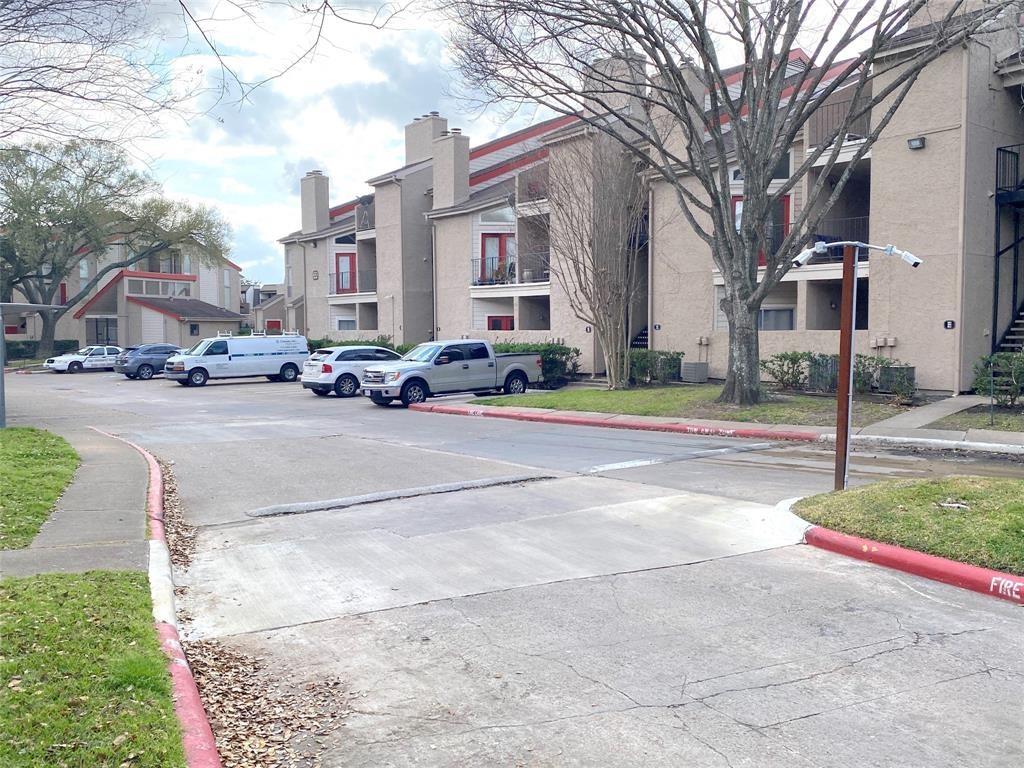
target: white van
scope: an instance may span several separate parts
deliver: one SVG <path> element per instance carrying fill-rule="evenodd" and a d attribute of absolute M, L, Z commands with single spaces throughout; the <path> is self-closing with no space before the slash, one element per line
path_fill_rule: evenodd
<path fill-rule="evenodd" d="M 183 386 L 204 386 L 209 378 L 230 378 L 264 376 L 272 381 L 294 382 L 298 378 L 301 367 L 309 355 L 307 339 L 297 334 L 291 333 L 281 335 L 269 336 L 262 334 L 247 336 L 220 335 L 202 340 L 190 349 L 167 359 L 164 369 L 165 378 L 176 381 Z"/>

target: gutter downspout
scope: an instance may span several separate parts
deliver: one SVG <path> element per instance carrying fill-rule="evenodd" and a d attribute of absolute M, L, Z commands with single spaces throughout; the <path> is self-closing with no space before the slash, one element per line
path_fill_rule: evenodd
<path fill-rule="evenodd" d="M 967 238 L 965 219 L 967 212 L 967 160 L 969 123 L 968 118 L 968 102 L 969 96 L 968 85 L 971 73 L 971 50 L 968 44 L 963 47 L 964 64 L 961 73 L 961 111 L 960 164 L 961 178 L 958 225 L 959 233 L 959 256 L 956 277 L 959 308 L 954 341 L 956 357 L 952 372 L 953 378 L 951 390 L 954 396 L 960 395 L 964 352 L 963 328 L 965 300 L 965 287 L 964 272 L 966 268 Z"/>
<path fill-rule="evenodd" d="M 432 315 L 430 333 L 428 338 L 432 341 L 436 339 L 437 331 L 437 283 L 436 230 L 436 223 L 431 220 L 431 266 L 432 278 L 431 293 Z"/>
<path fill-rule="evenodd" d="M 647 306 L 648 350 L 654 349 L 654 301 L 653 278 L 654 256 L 654 188 L 652 183 L 648 191 L 648 238 L 647 291 Z"/>
<path fill-rule="evenodd" d="M 308 336 L 309 329 L 308 325 L 307 284 L 307 256 L 305 243 L 299 242 L 299 244 L 302 249 L 303 285 L 303 336 Z"/>

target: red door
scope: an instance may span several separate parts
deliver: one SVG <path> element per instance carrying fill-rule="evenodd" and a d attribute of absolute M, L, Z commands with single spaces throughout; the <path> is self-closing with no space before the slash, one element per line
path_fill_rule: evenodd
<path fill-rule="evenodd" d="M 278 319 L 269 319 L 265 321 L 265 331 L 269 333 L 272 332 L 280 333 L 282 330 L 282 321 Z"/>
<path fill-rule="evenodd" d="M 356 255 L 353 253 L 336 253 L 336 276 L 335 293 L 352 293 L 357 291 L 356 268 Z"/>
<path fill-rule="evenodd" d="M 510 315 L 506 316 L 488 316 L 487 320 L 488 330 L 506 331 L 510 331 L 514 330 L 514 316 Z"/>

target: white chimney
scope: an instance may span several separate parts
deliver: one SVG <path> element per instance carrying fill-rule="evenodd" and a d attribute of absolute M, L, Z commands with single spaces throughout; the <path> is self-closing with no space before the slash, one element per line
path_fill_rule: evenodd
<path fill-rule="evenodd" d="M 301 231 L 306 234 L 318 231 L 327 227 L 329 223 L 329 178 L 319 170 L 311 170 L 301 180 L 300 184 L 301 206 Z"/>
<path fill-rule="evenodd" d="M 435 111 L 415 119 L 405 127 L 405 165 L 432 158 L 434 140 L 440 137 L 447 128 L 447 119 L 440 116 L 438 112 Z"/>
<path fill-rule="evenodd" d="M 459 129 L 453 129 L 450 133 L 446 133 L 433 142 L 433 209 L 446 208 L 463 202 L 469 198 L 469 169 L 470 141 L 468 136 L 463 135 Z"/>

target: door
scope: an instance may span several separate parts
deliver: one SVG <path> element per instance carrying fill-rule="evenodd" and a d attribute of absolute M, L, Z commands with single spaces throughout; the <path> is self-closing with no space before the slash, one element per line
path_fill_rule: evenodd
<path fill-rule="evenodd" d="M 204 354 L 200 365 L 205 368 L 211 378 L 231 375 L 230 366 L 230 357 L 228 345 L 228 341 L 224 339 L 218 339 L 211 343 Z"/>
<path fill-rule="evenodd" d="M 278 319 L 269 319 L 265 321 L 265 332 L 269 334 L 280 334 L 282 331 L 282 321 Z"/>
<path fill-rule="evenodd" d="M 434 369 L 431 378 L 431 391 L 436 392 L 446 392 L 455 391 L 466 388 L 464 382 L 468 376 L 469 364 L 461 345 L 447 345 L 435 359 Z"/>
<path fill-rule="evenodd" d="M 83 368 L 90 369 L 101 369 L 106 367 L 106 348 L 102 346 L 96 346 L 91 349 L 88 355 L 83 362 Z"/>
<path fill-rule="evenodd" d="M 340 294 L 347 293 L 353 293 L 357 291 L 356 268 L 356 255 L 353 253 L 336 253 L 336 273 L 334 289 L 336 293 Z"/>
<path fill-rule="evenodd" d="M 468 372 L 468 380 L 464 387 L 474 389 L 490 389 L 496 385 L 496 377 L 495 360 L 491 358 L 486 345 L 482 343 L 469 343 L 461 345 L 467 361 L 462 365 L 464 374 Z"/>
<path fill-rule="evenodd" d="M 142 306 L 141 311 L 141 343 L 145 344 L 158 343 L 164 341 L 164 326 L 163 315 L 158 312 Z"/>
<path fill-rule="evenodd" d="M 516 282 L 515 275 L 515 256 L 516 252 L 515 235 L 511 233 L 487 233 L 482 235 L 481 248 L 480 272 L 478 278 L 480 284 L 503 284 Z"/>

